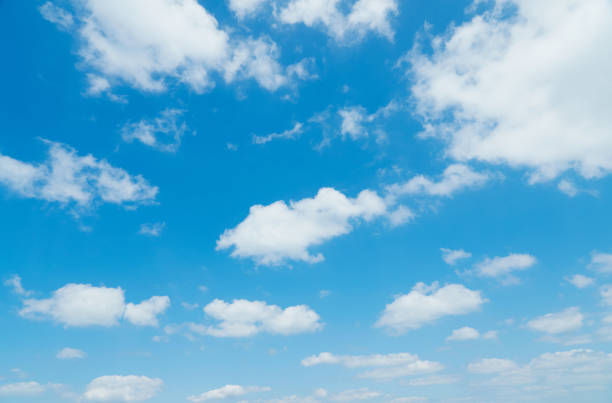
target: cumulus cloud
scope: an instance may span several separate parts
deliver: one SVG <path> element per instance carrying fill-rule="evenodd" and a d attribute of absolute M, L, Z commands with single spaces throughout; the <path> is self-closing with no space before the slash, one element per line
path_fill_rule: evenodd
<path fill-rule="evenodd" d="M 387 207 L 384 200 L 373 191 L 364 190 L 355 198 L 348 198 L 340 192 L 332 188 L 321 188 L 314 198 L 307 198 L 287 204 L 283 201 L 278 201 L 268 205 L 255 205 L 250 208 L 249 215 L 235 228 L 225 230 L 217 242 L 217 250 L 233 248 L 231 256 L 241 258 L 252 258 L 257 264 L 270 265 L 280 265 L 289 260 L 293 260 L 314 263 L 322 261 L 324 257 L 321 253 L 311 254 L 308 249 L 335 237 L 351 232 L 354 224 L 364 221 L 369 221 L 386 213 Z"/>
<path fill-rule="evenodd" d="M 0 397 L 12 397 L 31 396 L 35 396 L 44 393 L 47 388 L 46 386 L 34 381 L 30 381 L 28 382 L 22 382 L 14 383 L 10 384 L 0 385 Z"/>
<path fill-rule="evenodd" d="M 612 273 L 612 254 L 593 252 L 591 255 L 591 261 L 587 267 L 592 270 L 602 273 Z"/>
<path fill-rule="evenodd" d="M 267 0 L 230 0 L 228 5 L 230 9 L 240 20 L 246 17 L 254 14 L 261 6 L 267 2 Z"/>
<path fill-rule="evenodd" d="M 531 255 L 525 254 L 510 254 L 510 255 L 503 257 L 486 258 L 475 266 L 474 273 L 481 277 L 496 278 L 501 278 L 510 285 L 519 281 L 512 275 L 513 272 L 525 270 L 533 266 L 536 262 L 536 258 Z"/>
<path fill-rule="evenodd" d="M 136 140 L 146 145 L 163 152 L 176 152 L 181 144 L 181 139 L 188 130 L 186 123 L 180 119 L 184 112 L 183 110 L 168 108 L 161 112 L 160 116 L 153 119 L 143 119 L 138 122 L 125 124 L 121 130 L 123 140 L 130 143 Z"/>
<path fill-rule="evenodd" d="M 353 3 L 348 13 L 344 13 L 339 9 L 340 0 L 321 1 L 317 0 L 292 0 L 279 12 L 279 18 L 282 23 L 289 24 L 303 24 L 309 27 L 322 28 L 330 36 L 341 44 L 353 43 L 362 40 L 370 31 L 393 41 L 394 33 L 390 20 L 393 16 L 398 14 L 398 5 L 396 0 L 359 0 Z"/>
<path fill-rule="evenodd" d="M 468 366 L 468 371 L 472 373 L 481 374 L 493 374 L 516 369 L 519 366 L 513 361 L 505 359 L 493 358 L 487 358 L 474 362 L 470 363 Z"/>
<path fill-rule="evenodd" d="M 99 160 L 91 155 L 79 156 L 73 148 L 60 143 L 45 141 L 49 148 L 49 155 L 47 160 L 40 164 L 32 164 L 20 161 L 0 154 L 0 183 L 12 191 L 24 197 L 34 198 L 66 205 L 74 205 L 79 208 L 89 208 L 97 204 L 106 203 L 134 206 L 140 204 L 154 202 L 158 191 L 157 187 L 152 186 L 140 175 L 132 176 L 123 169 L 114 167 L 104 160 Z"/>
<path fill-rule="evenodd" d="M 445 248 L 441 248 L 442 254 L 442 259 L 449 265 L 456 265 L 457 261 L 469 258 L 472 256 L 471 253 L 464 251 L 463 249 L 455 250 Z"/>
<path fill-rule="evenodd" d="M 386 305 L 385 309 L 376 324 L 377 327 L 384 327 L 398 334 L 404 333 L 409 330 L 417 329 L 433 322 L 445 316 L 464 315 L 478 310 L 486 300 L 481 295 L 480 291 L 473 291 L 460 284 L 449 284 L 442 287 L 435 281 L 430 287 L 421 282 L 416 284 L 410 293 L 396 296 L 393 302 Z"/>
<path fill-rule="evenodd" d="M 263 332 L 273 334 L 290 335 L 320 330 L 323 326 L 317 313 L 305 305 L 290 306 L 284 309 L 276 305 L 269 305 L 264 301 L 234 300 L 230 303 L 216 299 L 204 307 L 204 312 L 210 317 L 221 322 L 213 326 L 200 326 L 191 330 L 216 337 L 248 337 Z"/>
<path fill-rule="evenodd" d="M 125 307 L 124 318 L 133 324 L 140 326 L 152 326 L 156 327 L 159 325 L 158 320 L 158 316 L 166 311 L 170 305 L 170 299 L 166 296 L 154 296 L 138 304 L 128 303 Z"/>
<path fill-rule="evenodd" d="M 146 376 L 127 375 L 127 376 L 114 375 L 97 377 L 89 383 L 83 396 L 87 400 L 91 401 L 112 402 L 134 402 L 148 400 L 154 397 L 161 389 L 163 385 L 163 381 L 158 378 L 150 378 Z"/>
<path fill-rule="evenodd" d="M 14 293 L 18 295 L 27 297 L 28 296 L 32 294 L 31 291 L 25 290 L 22 284 L 22 280 L 20 276 L 18 275 L 14 275 L 8 279 L 4 281 L 4 285 L 11 288 Z"/>
<path fill-rule="evenodd" d="M 582 327 L 583 321 L 583 315 L 577 307 L 571 307 L 557 313 L 551 313 L 535 318 L 527 323 L 528 327 L 534 330 L 551 334 L 558 334 L 576 330 Z"/>
<path fill-rule="evenodd" d="M 592 278 L 579 274 L 575 274 L 575 275 L 568 277 L 565 278 L 569 283 L 580 289 L 582 289 L 590 286 L 594 284 L 594 280 Z"/>
<path fill-rule="evenodd" d="M 408 353 L 377 354 L 367 355 L 335 355 L 328 352 L 324 352 L 319 354 L 308 357 L 302 360 L 302 365 L 308 367 L 323 364 L 333 364 L 342 365 L 348 368 L 371 367 L 377 367 L 394 366 L 411 363 L 418 361 L 418 356 Z"/>
<path fill-rule="evenodd" d="M 363 400 L 367 400 L 375 398 L 381 396 L 381 392 L 371 390 L 367 388 L 356 389 L 348 390 L 341 392 L 331 396 L 330 399 L 331 401 L 340 402 L 351 402 Z"/>
<path fill-rule="evenodd" d="M 65 360 L 66 359 L 83 359 L 86 357 L 86 353 L 81 350 L 67 347 L 61 350 L 56 354 L 56 358 Z"/>
<path fill-rule="evenodd" d="M 74 24 L 74 20 L 72 14 L 48 1 L 39 7 L 39 11 L 44 19 L 54 24 L 59 28 L 65 30 L 72 28 Z"/>
<path fill-rule="evenodd" d="M 445 34 L 431 39 L 432 52 L 422 50 L 418 45 L 407 57 L 411 65 L 410 73 L 414 80 L 412 91 L 418 112 L 425 122 L 425 136 L 436 136 L 446 142 L 446 155 L 460 161 L 475 160 L 526 168 L 531 171 L 531 182 L 550 180 L 571 169 L 588 178 L 600 177 L 612 171 L 612 139 L 609 135 L 612 125 L 612 118 L 608 111 L 612 103 L 606 95 L 612 91 L 612 84 L 607 78 L 612 65 L 612 56 L 600 50 L 612 39 L 612 4 L 604 0 L 547 0 L 535 2 L 528 0 L 501 0 L 492 2 L 493 6 L 464 23 L 451 26 Z"/>
<path fill-rule="evenodd" d="M 124 318 L 134 324 L 141 326 L 157 326 L 157 315 L 163 313 L 169 305 L 169 298 L 165 296 L 161 297 L 156 296 L 137 305 L 130 303 L 126 305 L 124 295 L 124 291 L 120 288 L 96 287 L 89 284 L 68 284 L 53 292 L 51 297 L 46 299 L 27 299 L 23 300 L 23 306 L 19 312 L 20 316 L 31 319 L 40 320 L 49 319 L 68 327 L 103 326 L 108 327 L 118 325 L 120 319 Z"/>
<path fill-rule="evenodd" d="M 251 386 L 231 385 L 226 385 L 222 387 L 205 392 L 199 395 L 190 396 L 186 399 L 192 402 L 201 402 L 211 400 L 217 400 L 241 396 L 251 393 L 264 392 L 270 391 L 272 389 L 268 387 Z"/>
<path fill-rule="evenodd" d="M 452 331 L 451 335 L 446 338 L 447 341 L 462 341 L 466 340 L 489 339 L 497 339 L 497 331 L 489 331 L 482 334 L 476 329 L 469 327 L 462 327 Z"/>
<path fill-rule="evenodd" d="M 126 84 L 143 91 L 152 92 L 164 91 L 169 83 L 183 83 L 196 92 L 202 92 L 214 87 L 217 75 L 228 83 L 238 80 L 254 80 L 262 87 L 270 91 L 294 85 L 294 80 L 302 78 L 294 66 L 283 67 L 278 61 L 280 52 L 276 44 L 266 37 L 257 38 L 232 36 L 231 31 L 220 28 L 217 20 L 196 0 L 173 1 L 161 0 L 138 0 L 127 3 L 120 0 L 78 0 L 75 5 L 75 33 L 78 37 L 80 46 L 81 67 L 89 71 L 91 87 L 89 93 L 93 95 L 109 91 L 110 87 L 120 84 Z M 246 11 L 245 5 L 254 1 L 233 1 L 236 6 Z"/>
<path fill-rule="evenodd" d="M 491 174 L 484 172 L 477 172 L 465 165 L 461 164 L 452 164 L 445 169 L 439 181 L 434 181 L 422 175 L 415 176 L 407 182 L 394 184 L 387 187 L 388 194 L 392 197 L 397 197 L 405 195 L 420 195 L 450 197 L 455 193 L 467 188 L 478 187 L 483 185 L 492 178 Z"/>

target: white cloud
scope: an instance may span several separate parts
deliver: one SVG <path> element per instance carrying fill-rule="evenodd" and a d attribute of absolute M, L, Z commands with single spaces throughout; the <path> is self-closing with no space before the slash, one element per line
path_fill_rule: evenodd
<path fill-rule="evenodd" d="M 348 368 L 369 367 L 374 367 L 395 366 L 403 364 L 412 363 L 418 361 L 418 356 L 408 353 L 379 354 L 367 355 L 335 355 L 328 352 L 324 352 L 317 355 L 308 357 L 302 360 L 302 365 L 308 367 L 323 364 L 335 364 L 342 365 Z"/>
<path fill-rule="evenodd" d="M 446 154 L 459 161 L 478 160 L 490 163 L 504 163 L 514 167 L 526 167 L 531 170 L 531 182 L 553 179 L 566 170 L 573 169 L 586 178 L 600 177 L 612 170 L 612 117 L 608 112 L 612 104 L 607 94 L 612 91 L 612 84 L 607 78 L 612 67 L 612 56 L 600 50 L 612 39 L 612 4 L 605 0 L 545 0 L 534 2 L 530 0 L 499 0 L 489 10 L 462 24 L 450 26 L 446 34 L 432 38 L 433 53 L 416 48 L 408 57 L 414 82 L 412 89 L 418 112 L 425 121 L 426 135 L 438 136 L 447 142 Z"/>
<path fill-rule="evenodd" d="M 482 186 L 493 177 L 488 173 L 480 173 L 463 164 L 452 164 L 445 169 L 440 180 L 436 182 L 422 175 L 415 176 L 407 182 L 394 184 L 387 187 L 387 191 L 391 197 L 397 197 L 405 195 L 421 195 L 450 197 L 455 193 L 466 188 Z"/>
<path fill-rule="evenodd" d="M 468 366 L 468 371 L 472 373 L 481 374 L 491 374 L 503 372 L 516 369 L 519 366 L 513 361 L 505 359 L 493 358 L 486 358 L 475 362 L 470 363 Z"/>
<path fill-rule="evenodd" d="M 417 329 L 438 319 L 445 316 L 467 314 L 479 310 L 482 304 L 486 302 L 479 291 L 473 291 L 459 284 L 450 284 L 440 287 L 437 282 L 429 286 L 422 283 L 417 283 L 410 293 L 396 296 L 394 301 L 386 306 L 384 311 L 376 324 L 377 327 L 383 327 L 400 334 L 413 329 Z"/>
<path fill-rule="evenodd" d="M 464 249 L 454 250 L 445 248 L 441 248 L 442 254 L 442 259 L 449 265 L 455 265 L 457 261 L 469 258 L 473 255 L 472 254 L 463 250 Z"/>
<path fill-rule="evenodd" d="M 5 279 L 4 285 L 11 288 L 15 294 L 22 296 L 28 296 L 32 294 L 31 291 L 26 291 L 22 285 L 22 280 L 20 276 L 18 275 L 13 275 L 12 277 L 6 280 Z"/>
<path fill-rule="evenodd" d="M 53 292 L 51 298 L 43 299 L 25 299 L 19 314 L 23 317 L 36 320 L 49 319 L 68 327 L 103 326 L 108 327 L 118 325 L 120 319 L 124 318 L 134 324 L 144 326 L 144 325 L 157 326 L 157 315 L 163 313 L 169 305 L 169 298 L 165 296 L 155 296 L 137 305 L 130 303 L 126 305 L 124 295 L 124 291 L 120 288 L 96 287 L 89 284 L 68 284 Z"/>
<path fill-rule="evenodd" d="M 479 276 L 493 278 L 502 278 L 509 284 L 515 283 L 518 281 L 510 274 L 515 271 L 523 271 L 533 266 L 537 262 L 536 258 L 531 255 L 525 254 L 510 254 L 510 255 L 503 257 L 486 258 L 475 266 L 475 273 Z"/>
<path fill-rule="evenodd" d="M 10 384 L 0 385 L 0 397 L 12 397 L 25 396 L 34 396 L 42 394 L 46 390 L 46 386 L 42 385 L 37 382 L 33 381 L 23 382 L 14 383 Z"/>
<path fill-rule="evenodd" d="M 238 80 L 253 79 L 267 90 L 274 91 L 282 87 L 292 86 L 295 79 L 301 79 L 294 66 L 284 67 L 279 64 L 279 51 L 276 44 L 266 37 L 258 38 L 240 38 L 232 36 L 230 31 L 221 29 L 215 17 L 211 14 L 196 0 L 171 1 L 163 0 L 133 0 L 128 4 L 120 0 L 80 0 L 75 4 L 76 31 L 80 45 L 81 67 L 88 70 L 93 86 L 88 92 L 93 95 L 109 91 L 110 87 L 120 84 L 126 84 L 143 91 L 154 92 L 164 91 L 169 83 L 183 83 L 196 92 L 202 92 L 214 87 L 216 76 L 221 76 L 228 83 Z M 233 2 L 244 11 L 246 0 Z"/>
<path fill-rule="evenodd" d="M 23 307 L 18 314 L 24 317 L 34 319 L 42 319 L 49 318 L 66 326 L 90 326 L 94 325 L 105 326 L 112 326 L 117 325 L 123 314 L 125 306 L 123 289 L 119 288 L 95 287 L 88 284 L 68 284 L 52 293 L 52 297 L 47 299 L 27 299 L 23 301 Z"/>
<path fill-rule="evenodd" d="M 430 376 L 412 379 L 406 383 L 410 386 L 422 386 L 441 385 L 445 385 L 459 382 L 460 379 L 458 377 L 445 375 L 432 375 Z"/>
<path fill-rule="evenodd" d="M 210 317 L 220 321 L 217 325 L 203 328 L 201 332 L 216 337 L 248 337 L 263 332 L 274 334 L 287 335 L 317 331 L 323 327 L 319 315 L 307 306 L 303 305 L 291 306 L 283 309 L 275 305 L 269 305 L 262 301 L 235 300 L 229 303 L 216 299 L 204 307 L 204 312 Z"/>
<path fill-rule="evenodd" d="M 601 287 L 600 292 L 600 294 L 602 298 L 603 303 L 608 306 L 612 306 L 612 284 L 608 284 Z"/>
<path fill-rule="evenodd" d="M 184 112 L 183 110 L 169 108 L 161 112 L 160 116 L 153 119 L 143 119 L 138 122 L 124 125 L 121 130 L 123 140 L 129 143 L 137 140 L 146 145 L 163 152 L 176 152 L 181 144 L 181 140 L 188 128 L 185 122 L 180 120 Z"/>
<path fill-rule="evenodd" d="M 157 222 L 155 223 L 145 223 L 141 224 L 139 231 L 139 234 L 151 236 L 156 237 L 160 236 L 165 227 L 165 223 L 163 222 Z"/>
<path fill-rule="evenodd" d="M 114 375 L 98 377 L 89 383 L 83 396 L 86 400 L 95 401 L 132 402 L 148 400 L 154 397 L 161 389 L 163 385 L 163 381 L 158 378 L 151 378 L 144 376 L 127 375 L 127 376 Z"/>
<path fill-rule="evenodd" d="M 280 133 L 272 133 L 267 135 L 261 136 L 253 136 L 253 144 L 264 144 L 276 139 L 292 139 L 296 138 L 303 133 L 303 123 L 297 122 L 293 128 L 284 131 Z"/>
<path fill-rule="evenodd" d="M 268 387 L 251 386 L 231 385 L 226 385 L 220 388 L 208 391 L 196 396 L 190 396 L 186 399 L 192 402 L 201 402 L 211 400 L 224 399 L 232 397 L 242 396 L 249 393 L 266 392 L 272 389 Z"/>
<path fill-rule="evenodd" d="M 309 252 L 309 247 L 318 245 L 332 238 L 351 232 L 353 228 L 352 224 L 362 220 L 369 221 L 386 213 L 387 206 L 382 198 L 372 191 L 364 190 L 356 198 L 352 199 L 332 188 L 321 188 L 314 198 L 307 198 L 297 201 L 291 201 L 288 205 L 283 201 L 278 201 L 266 206 L 260 205 L 252 206 L 246 219 L 233 229 L 226 229 L 217 242 L 217 250 L 233 248 L 231 256 L 241 258 L 252 258 L 257 264 L 270 265 L 280 265 L 289 260 L 294 260 L 315 263 L 323 260 L 323 255 L 319 253 L 314 255 Z"/>
<path fill-rule="evenodd" d="M 267 0 L 229 0 L 229 7 L 240 20 L 246 17 L 254 14 Z"/>
<path fill-rule="evenodd" d="M 348 14 L 343 14 L 339 9 L 340 0 L 291 0 L 287 6 L 280 11 L 279 17 L 280 21 L 286 24 L 294 24 L 301 23 L 309 27 L 321 27 L 339 43 L 353 43 L 362 40 L 370 31 L 393 41 L 394 33 L 390 20 L 392 16 L 398 14 L 398 6 L 396 0 L 358 0 L 352 6 Z"/>
<path fill-rule="evenodd" d="M 39 7 L 39 11 L 44 19 L 54 24 L 59 28 L 65 30 L 72 28 L 74 24 L 74 20 L 72 14 L 61 8 L 56 6 L 49 1 L 48 1 Z"/>
<path fill-rule="evenodd" d="M 166 296 L 154 296 L 138 304 L 128 303 L 125 308 L 124 318 L 133 324 L 140 326 L 152 326 L 156 327 L 159 325 L 157 316 L 165 312 L 170 305 L 170 299 Z"/>
<path fill-rule="evenodd" d="M 565 194 L 571 197 L 573 197 L 577 195 L 578 194 L 578 190 L 574 184 L 570 181 L 563 179 L 565 180 L 561 180 L 558 184 L 558 189 Z"/>
<path fill-rule="evenodd" d="M 59 203 L 63 205 L 74 204 L 81 208 L 88 208 L 99 203 L 123 204 L 134 205 L 154 202 L 159 188 L 150 185 L 141 175 L 132 176 L 122 169 L 114 167 L 104 160 L 98 160 L 91 155 L 78 156 L 73 148 L 59 143 L 45 141 L 49 146 L 49 159 L 43 163 L 36 165 L 22 162 L 6 156 L 0 155 L 0 183 L 19 195 Z"/>
<path fill-rule="evenodd" d="M 602 273 L 612 273 L 612 254 L 593 252 L 591 255 L 591 261 L 589 265 L 588 264 L 589 269 Z"/>
<path fill-rule="evenodd" d="M 590 286 L 594 284 L 594 280 L 592 278 L 579 274 L 575 274 L 574 276 L 564 278 L 569 282 L 569 283 L 580 289 L 582 289 Z"/>
<path fill-rule="evenodd" d="M 445 339 L 451 341 L 466 340 L 474 340 L 480 338 L 480 332 L 474 328 L 468 327 L 464 327 L 457 329 L 453 330 L 451 335 Z"/>
<path fill-rule="evenodd" d="M 61 359 L 83 359 L 86 357 L 86 353 L 80 350 L 72 348 L 66 347 L 61 350 L 56 354 L 56 358 Z"/>
<path fill-rule="evenodd" d="M 527 323 L 528 327 L 534 330 L 551 334 L 558 334 L 576 330 L 582 327 L 583 315 L 577 307 L 571 307 L 557 313 L 551 313 L 535 318 Z"/>
<path fill-rule="evenodd" d="M 392 227 L 396 227 L 402 225 L 411 221 L 416 217 L 416 214 L 409 208 L 403 205 L 399 205 L 399 206 L 389 213 L 388 216 L 389 222 Z"/>
<path fill-rule="evenodd" d="M 375 398 L 381 396 L 381 392 L 371 390 L 367 388 L 361 388 L 359 389 L 347 390 L 331 396 L 330 399 L 331 401 L 340 402 L 351 402 L 363 400 L 367 400 Z"/>

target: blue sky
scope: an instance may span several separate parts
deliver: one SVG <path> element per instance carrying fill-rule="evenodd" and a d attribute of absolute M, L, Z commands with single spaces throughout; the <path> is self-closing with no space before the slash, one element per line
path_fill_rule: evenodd
<path fill-rule="evenodd" d="M 612 5 L 608 0 L 403 1 L 399 0 L 86 0 L 22 1 L 0 0 L 0 38 L 6 62 L 0 64 L 0 218 L 2 222 L 0 264 L 0 401 L 13 402 L 371 402 L 609 402 L 612 389 L 612 221 L 608 201 L 612 194 L 612 121 L 610 117 Z"/>

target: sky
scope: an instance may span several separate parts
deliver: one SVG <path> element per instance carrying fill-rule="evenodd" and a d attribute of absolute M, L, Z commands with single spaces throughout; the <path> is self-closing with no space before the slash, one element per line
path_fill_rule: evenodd
<path fill-rule="evenodd" d="M 612 1 L 601 0 L 0 0 L 0 157 L 0 402 L 151 402 L 331 403 L 346 402 L 611 402 L 612 390 L 612 123 L 612 51 Z"/>

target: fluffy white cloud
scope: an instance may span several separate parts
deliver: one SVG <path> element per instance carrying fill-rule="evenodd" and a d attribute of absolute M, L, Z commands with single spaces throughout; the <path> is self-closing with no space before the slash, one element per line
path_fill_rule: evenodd
<path fill-rule="evenodd" d="M 574 275 L 566 278 L 566 281 L 578 288 L 581 289 L 585 288 L 594 284 L 594 280 L 591 278 L 580 274 L 576 274 Z"/>
<path fill-rule="evenodd" d="M 433 53 L 416 49 L 408 55 L 414 80 L 412 91 L 419 113 L 425 121 L 425 136 L 437 136 L 447 142 L 446 154 L 460 162 L 474 159 L 491 163 L 504 163 L 514 167 L 526 167 L 532 171 L 531 182 L 553 179 L 570 168 L 587 178 L 599 177 L 612 170 L 612 116 L 609 112 L 612 102 L 606 94 L 612 92 L 612 83 L 607 78 L 612 67 L 612 55 L 600 51 L 612 38 L 612 4 L 605 0 L 496 0 L 490 9 L 462 24 L 451 26 L 446 34 L 432 38 Z"/>
<path fill-rule="evenodd" d="M 468 371 L 472 373 L 481 374 L 490 374 L 503 372 L 513 370 L 519 367 L 514 361 L 505 359 L 493 358 L 487 358 L 474 362 L 470 363 L 468 366 Z"/>
<path fill-rule="evenodd" d="M 56 354 L 56 358 L 61 359 L 83 359 L 86 357 L 86 353 L 80 350 L 72 348 L 66 347 L 61 350 Z"/>
<path fill-rule="evenodd" d="M 480 173 L 463 164 L 452 164 L 445 169 L 439 181 L 434 181 L 422 175 L 418 175 L 406 182 L 391 185 L 387 187 L 387 191 L 390 197 L 397 197 L 405 195 L 417 195 L 440 196 L 450 197 L 455 193 L 466 188 L 482 186 L 493 177 L 488 173 Z"/>
<path fill-rule="evenodd" d="M 576 330 L 582 327 L 583 315 L 577 307 L 571 307 L 557 313 L 551 313 L 535 318 L 527 323 L 528 327 L 534 330 L 551 334 L 558 334 Z"/>
<path fill-rule="evenodd" d="M 321 188 L 314 198 L 307 198 L 297 201 L 291 201 L 288 205 L 283 201 L 278 201 L 266 206 L 256 204 L 250 208 L 249 215 L 235 228 L 225 230 L 217 242 L 217 251 L 234 247 L 231 256 L 241 258 L 252 258 L 256 263 L 266 265 L 280 265 L 289 260 L 303 261 L 313 263 L 322 261 L 324 256 L 320 253 L 313 255 L 307 249 L 330 239 L 351 232 L 353 224 L 362 220 L 369 221 L 386 213 L 387 206 L 382 198 L 372 191 L 364 190 L 356 198 L 352 199 L 332 188 Z"/>
<path fill-rule="evenodd" d="M 132 176 L 122 169 L 114 167 L 104 160 L 98 160 L 91 155 L 79 156 L 73 148 L 59 143 L 45 141 L 49 146 L 49 159 L 43 163 L 36 165 L 19 161 L 7 156 L 0 155 L 0 183 L 21 196 L 35 198 L 51 202 L 57 202 L 63 205 L 74 204 L 81 208 L 87 208 L 98 203 L 105 203 L 134 205 L 154 202 L 159 188 L 150 185 L 141 175 Z"/>
<path fill-rule="evenodd" d="M 180 119 L 184 111 L 177 109 L 166 109 L 157 117 L 153 119 L 143 119 L 138 122 L 126 124 L 121 130 L 123 140 L 130 143 L 136 140 L 144 144 L 160 151 L 169 152 L 176 152 L 181 144 L 181 140 L 188 128 L 185 122 Z"/>
<path fill-rule="evenodd" d="M 497 331 L 488 331 L 481 334 L 478 330 L 470 327 L 461 327 L 463 328 L 456 329 L 452 331 L 451 335 L 446 338 L 447 341 L 454 341 L 475 340 L 479 339 L 488 340 L 497 339 L 498 336 Z"/>
<path fill-rule="evenodd" d="M 587 266 L 591 269 L 601 273 L 612 273 L 612 254 L 593 252 L 591 256 L 591 263 Z"/>
<path fill-rule="evenodd" d="M 255 13 L 267 0 L 229 0 L 229 7 L 236 16 L 240 19 L 244 18 Z"/>
<path fill-rule="evenodd" d="M 114 375 L 98 377 L 89 383 L 83 396 L 86 400 L 93 401 L 132 402 L 148 400 L 154 397 L 161 389 L 163 385 L 163 381 L 158 378 L 151 378 L 144 376 L 128 375 L 126 376 Z"/>
<path fill-rule="evenodd" d="M 128 303 L 125 308 L 124 317 L 126 319 L 133 324 L 140 326 L 152 326 L 156 327 L 159 325 L 157 316 L 165 312 L 170 305 L 170 299 L 166 296 L 154 296 L 138 304 Z"/>
<path fill-rule="evenodd" d="M 612 284 L 608 284 L 603 286 L 600 291 L 600 294 L 602 298 L 602 300 L 605 305 L 612 306 Z"/>
<path fill-rule="evenodd" d="M 60 29 L 67 30 L 73 27 L 74 23 L 73 17 L 70 13 L 63 9 L 55 5 L 49 1 L 48 1 L 39 7 L 39 11 L 43 17 L 43 18 L 59 27 Z"/>
<path fill-rule="evenodd" d="M 279 17 L 280 21 L 286 24 L 294 24 L 301 23 L 309 27 L 322 27 L 332 38 L 341 43 L 352 43 L 362 40 L 370 31 L 393 40 L 394 32 L 391 26 L 390 19 L 399 12 L 396 0 L 357 0 L 346 15 L 339 10 L 340 0 L 292 0 L 280 12 Z"/>
<path fill-rule="evenodd" d="M 400 334 L 413 329 L 417 329 L 438 319 L 445 316 L 467 314 L 478 310 L 486 300 L 481 295 L 480 291 L 473 291 L 460 284 L 449 284 L 442 287 L 436 282 L 429 286 L 423 283 L 417 283 L 410 293 L 397 296 L 394 301 L 386 306 L 384 311 L 376 324 L 377 327 L 383 327 Z"/>
<path fill-rule="evenodd" d="M 31 295 L 31 291 L 29 291 L 25 290 L 22 284 L 22 280 L 20 276 L 18 275 L 14 275 L 8 279 L 4 281 L 4 285 L 11 288 L 15 294 L 22 296 L 27 296 Z"/>
<path fill-rule="evenodd" d="M 124 318 L 134 324 L 142 326 L 157 326 L 157 315 L 163 313 L 170 303 L 168 296 L 156 296 L 139 304 L 125 303 L 124 292 L 121 288 L 96 287 L 89 284 L 68 284 L 53 292 L 51 298 L 43 299 L 25 299 L 19 314 L 23 317 L 31 319 L 49 319 L 68 327 L 103 326 L 108 327 L 117 325 L 120 319 Z"/>
<path fill-rule="evenodd" d="M 457 250 L 453 250 L 445 248 L 441 248 L 442 254 L 442 259 L 449 265 L 455 265 L 457 261 L 469 258 L 473 255 L 472 254 L 461 249 Z"/>
<path fill-rule="evenodd" d="M 144 91 L 164 91 L 169 81 L 184 83 L 198 93 L 215 86 L 215 76 L 221 76 L 228 83 L 236 80 L 253 79 L 267 90 L 274 91 L 284 86 L 292 86 L 295 80 L 305 78 L 296 64 L 285 68 L 278 63 L 279 51 L 275 43 L 268 38 L 239 38 L 231 36 L 229 31 L 221 29 L 215 17 L 211 14 L 196 0 L 136 0 L 126 3 L 120 0 L 78 0 L 75 4 L 76 33 L 79 37 L 81 66 L 89 71 L 88 76 L 91 86 L 88 92 L 93 95 L 108 92 L 115 84 L 126 84 Z M 245 11 L 255 5 L 255 1 L 239 0 L 232 3 L 237 7 Z"/>
<path fill-rule="evenodd" d="M 272 390 L 268 387 L 251 386 L 231 385 L 226 385 L 220 388 L 208 391 L 196 396 L 190 396 L 186 399 L 192 402 L 201 402 L 211 400 L 223 399 L 240 396 L 250 393 L 262 392 L 266 392 Z"/>
<path fill-rule="evenodd" d="M 147 223 L 141 224 L 139 231 L 139 234 L 146 235 L 154 237 L 156 237 L 160 236 L 165 227 L 165 223 L 163 222 L 158 222 L 154 223 Z"/>
<path fill-rule="evenodd" d="M 203 327 L 200 332 L 216 337 L 249 337 L 261 332 L 265 332 L 273 334 L 288 335 L 316 331 L 322 328 L 319 315 L 307 306 L 303 305 L 291 306 L 284 309 L 275 305 L 269 305 L 262 301 L 235 300 L 230 303 L 216 299 L 204 307 L 204 312 L 210 317 L 220 321 L 216 326 Z"/>
<path fill-rule="evenodd" d="M 525 270 L 533 266 L 537 261 L 535 257 L 527 254 L 510 254 L 510 255 L 503 257 L 486 258 L 475 266 L 475 273 L 481 277 L 498 278 L 503 278 L 508 283 L 516 283 L 517 281 L 511 274 L 512 272 Z"/>

